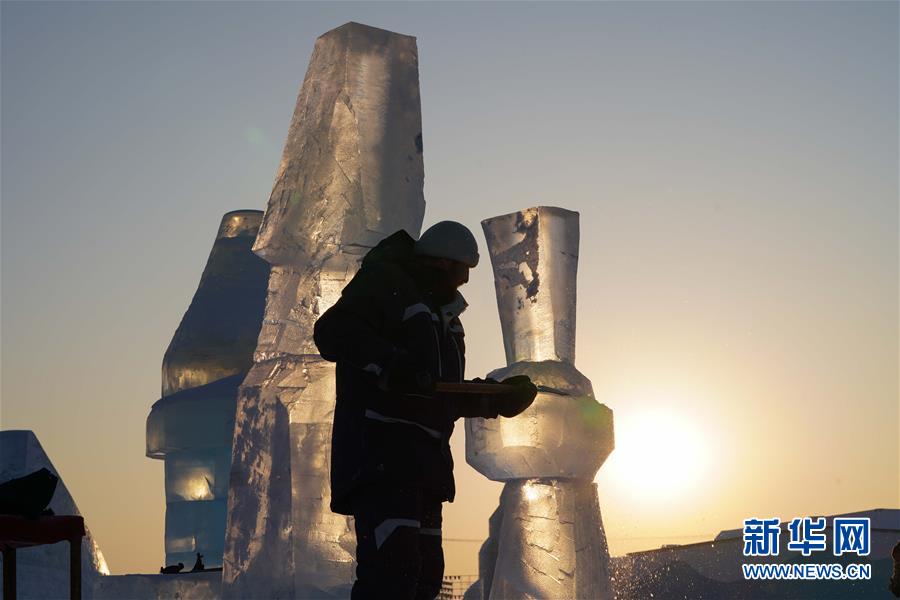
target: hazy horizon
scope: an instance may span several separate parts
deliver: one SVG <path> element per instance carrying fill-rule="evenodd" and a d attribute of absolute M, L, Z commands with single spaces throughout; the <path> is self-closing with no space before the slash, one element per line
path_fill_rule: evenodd
<path fill-rule="evenodd" d="M 707 539 L 751 516 L 791 517 L 900 506 L 900 411 L 898 397 L 898 67 L 897 2 L 306 3 L 1 3 L 0 8 L 0 193 L 2 197 L 2 389 L 0 429 L 33 429 L 70 490 L 113 573 L 155 572 L 163 562 L 163 462 L 144 457 L 144 421 L 160 393 L 161 358 L 197 287 L 222 214 L 239 208 L 265 209 L 297 96 L 316 37 L 350 20 L 418 37 L 425 168 L 425 224 L 452 218 L 472 228 L 486 257 L 480 220 L 535 205 L 556 205 L 581 213 L 576 366 L 592 381 L 596 397 L 615 412 L 617 447 L 597 477 L 603 519 L 612 554 Z M 445 538 L 448 574 L 476 574 L 478 544 L 501 489 L 466 465 L 461 422 L 452 440 L 458 488 L 456 503 L 445 504 Z M 465 287 L 469 378 L 505 363 L 489 260 L 483 260 Z"/>

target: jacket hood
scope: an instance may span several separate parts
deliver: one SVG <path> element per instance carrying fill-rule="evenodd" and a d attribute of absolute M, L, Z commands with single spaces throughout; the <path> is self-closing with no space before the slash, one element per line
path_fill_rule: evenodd
<path fill-rule="evenodd" d="M 389 263 L 403 263 L 408 261 L 412 257 L 415 243 L 415 241 L 405 230 L 401 229 L 383 239 L 364 256 L 361 266 L 367 266 L 372 264 Z"/>

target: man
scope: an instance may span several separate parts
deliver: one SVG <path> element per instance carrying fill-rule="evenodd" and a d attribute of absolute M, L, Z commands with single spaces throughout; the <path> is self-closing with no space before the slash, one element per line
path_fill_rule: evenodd
<path fill-rule="evenodd" d="M 314 340 L 323 358 L 336 362 L 337 397 L 332 437 L 331 473 L 332 511 L 354 516 L 357 539 L 357 576 L 351 598 L 432 599 L 440 592 L 444 567 L 441 539 L 441 502 L 454 500 L 453 462 L 449 442 L 457 417 L 514 417 L 533 403 L 537 390 L 526 375 L 502 381 L 513 386 L 511 393 L 486 395 L 437 393 L 435 382 L 463 382 L 465 364 L 464 332 L 458 315 L 468 306 L 457 288 L 468 281 L 469 269 L 478 264 L 477 242 L 471 232 L 458 222 L 444 221 L 431 226 L 416 242 L 403 229 L 384 239 L 365 256 L 358 274 L 345 286 L 340 299 L 315 323 Z"/>

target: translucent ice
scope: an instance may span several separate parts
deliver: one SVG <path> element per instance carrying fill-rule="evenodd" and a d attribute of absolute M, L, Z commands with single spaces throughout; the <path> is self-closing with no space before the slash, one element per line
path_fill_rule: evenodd
<path fill-rule="evenodd" d="M 490 479 L 506 482 L 499 507 L 490 520 L 490 535 L 479 555 L 482 598 L 524 599 L 529 598 L 610 598 L 609 559 L 593 477 L 613 448 L 613 412 L 595 400 L 590 381 L 575 368 L 575 287 L 578 253 L 578 213 L 554 207 L 536 207 L 482 221 L 495 276 L 495 286 L 508 366 L 492 371 L 489 376 L 498 380 L 525 373 L 537 384 L 556 389 L 556 393 L 540 392 L 529 409 L 512 419 L 466 419 L 466 454 L 468 463 Z"/>
<path fill-rule="evenodd" d="M 522 362 L 490 372 L 488 376 L 497 380 L 521 374 L 528 374 L 534 383 L 567 392 L 569 396 L 540 392 L 531 407 L 518 417 L 510 419 L 468 419 L 466 440 L 467 462 L 483 474 L 494 481 L 539 477 L 573 477 L 591 481 L 613 448 L 613 412 L 594 398 L 590 382 L 569 363 L 558 361 Z"/>
<path fill-rule="evenodd" d="M 154 404 L 147 419 L 146 456 L 165 460 L 166 517 L 165 524 L 165 564 L 181 563 L 192 565 L 198 552 L 204 555 L 205 564 L 210 567 L 221 566 L 224 549 L 225 515 L 238 387 L 252 364 L 252 355 L 262 319 L 269 266 L 250 251 L 262 218 L 262 211 L 244 210 L 226 213 L 223 217 L 197 290 L 164 356 L 162 374 L 162 398 Z"/>
<path fill-rule="evenodd" d="M 495 286 L 508 366 L 519 361 L 563 360 L 574 364 L 575 356 L 576 278 L 579 242 L 579 213 L 555 207 L 540 206 L 484 220 L 482 224 L 490 254 L 495 277 Z"/>
<path fill-rule="evenodd" d="M 401 227 L 417 238 L 424 213 L 422 145 L 416 38 L 350 22 L 318 38 L 297 102 L 270 200 L 253 250 L 272 265 L 264 322 L 258 338 L 253 367 L 241 387 L 236 419 L 222 592 L 224 597 L 314 598 L 347 596 L 353 579 L 355 540 L 351 519 L 330 512 L 330 437 L 334 406 L 334 365 L 321 359 L 311 337 L 316 318 L 336 302 L 344 285 L 353 277 L 366 250 Z"/>
<path fill-rule="evenodd" d="M 347 245 L 370 247 L 401 227 L 411 233 L 418 232 L 424 215 L 422 137 L 418 74 L 418 57 L 415 38 L 351 22 L 318 37 L 296 104 L 270 200 L 254 251 L 273 265 L 318 264 Z"/>
<path fill-rule="evenodd" d="M 269 268 L 266 262 L 254 255 L 250 250 L 260 225 L 263 213 L 257 210 L 230 211 L 222 217 L 214 243 L 195 294 L 164 355 L 162 373 L 162 397 L 179 391 L 200 386 L 237 373 L 246 373 L 252 364 L 252 354 L 259 331 L 265 300 L 265 291 Z"/>
<path fill-rule="evenodd" d="M 489 538 L 482 548 L 479 557 L 482 594 L 485 599 L 540 598 L 601 599 L 612 598 L 609 575 L 609 556 L 597 498 L 596 483 L 576 480 L 533 479 L 513 481 L 505 485 L 500 500 L 500 505 L 490 520 Z"/>
<path fill-rule="evenodd" d="M 528 374 L 535 383 L 564 391 L 567 395 L 540 393 L 531 407 L 514 419 L 468 419 L 466 445 L 468 462 L 487 477 L 499 481 L 538 477 L 575 477 L 591 480 L 613 448 L 612 411 L 595 400 L 590 381 L 575 368 L 575 286 L 578 252 L 578 213 L 554 207 L 536 207 L 482 221 L 495 276 L 495 286 L 508 366 L 491 372 L 488 376 L 499 380 L 516 374 Z"/>

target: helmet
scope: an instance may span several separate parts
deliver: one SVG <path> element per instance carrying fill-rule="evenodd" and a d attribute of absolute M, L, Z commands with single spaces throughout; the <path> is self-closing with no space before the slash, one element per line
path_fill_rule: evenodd
<path fill-rule="evenodd" d="M 453 221 L 441 221 L 428 228 L 415 243 L 414 253 L 418 255 L 451 259 L 464 264 L 471 268 L 477 265 L 479 258 L 477 244 L 474 236 L 470 230 L 460 223 Z"/>

